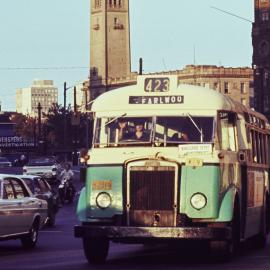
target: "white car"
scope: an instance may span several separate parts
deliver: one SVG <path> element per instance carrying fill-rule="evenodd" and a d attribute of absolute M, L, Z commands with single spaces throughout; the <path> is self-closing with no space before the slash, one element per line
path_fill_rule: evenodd
<path fill-rule="evenodd" d="M 1 168 L 6 167 L 12 167 L 12 163 L 5 157 L 0 157 L 0 166 Z"/>
<path fill-rule="evenodd" d="M 23 168 L 23 174 L 32 175 L 37 175 L 45 178 L 48 182 L 52 182 L 57 179 L 57 178 L 61 171 L 62 170 L 60 165 L 54 158 L 50 157 L 38 157 L 40 158 L 30 159 L 29 161 Z"/>
<path fill-rule="evenodd" d="M 39 229 L 45 224 L 47 216 L 47 201 L 35 198 L 34 198 L 31 192 L 23 180 L 13 175 L 0 174 L 0 240 L 20 239 L 24 248 L 31 248 L 35 247 L 38 237 Z"/>

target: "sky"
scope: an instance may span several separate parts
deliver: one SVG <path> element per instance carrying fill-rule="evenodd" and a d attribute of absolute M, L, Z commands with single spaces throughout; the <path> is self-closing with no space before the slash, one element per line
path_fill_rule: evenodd
<path fill-rule="evenodd" d="M 189 64 L 221 65 L 229 67 L 251 66 L 252 60 L 252 44 L 251 35 L 252 23 L 237 18 L 218 11 L 212 8 L 213 6 L 233 13 L 252 21 L 254 20 L 254 0 L 130 0 L 130 26 L 132 71 L 138 71 L 139 57 L 143 58 L 144 72 L 166 71 L 180 69 Z M 69 87 L 88 78 L 89 73 L 90 53 L 90 0 L 0 0 L 0 99 L 3 111 L 16 111 L 16 89 L 31 86 L 34 79 L 52 79 L 59 90 L 59 103 L 63 105 L 63 85 L 65 81 Z M 68 100 L 71 100 L 72 94 L 70 90 Z"/>

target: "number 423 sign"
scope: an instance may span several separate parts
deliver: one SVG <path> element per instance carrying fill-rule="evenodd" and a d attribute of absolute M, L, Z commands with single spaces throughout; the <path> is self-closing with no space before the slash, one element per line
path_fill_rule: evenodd
<path fill-rule="evenodd" d="M 145 92 L 168 92 L 170 89 L 170 79 L 166 77 L 162 78 L 146 78 L 144 84 L 144 88 Z"/>

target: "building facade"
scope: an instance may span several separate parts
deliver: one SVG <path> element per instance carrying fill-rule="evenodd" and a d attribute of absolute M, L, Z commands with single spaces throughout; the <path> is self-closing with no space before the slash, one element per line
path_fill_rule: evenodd
<path fill-rule="evenodd" d="M 93 98 L 108 90 L 110 83 L 109 81 L 117 78 L 129 77 L 131 71 L 130 48 L 129 7 L 129 0 L 91 0 L 90 38 L 91 43 L 90 50 L 90 87 Z"/>
<path fill-rule="evenodd" d="M 260 112 L 264 114 L 270 121 L 270 0 L 254 0 L 255 6 L 255 21 L 253 24 L 252 34 L 253 48 L 253 57 L 254 79 L 254 83 L 255 109 Z"/>
<path fill-rule="evenodd" d="M 25 88 L 21 88 L 17 89 L 16 94 L 16 111 L 25 115 L 28 115 L 32 117 L 38 117 L 38 104 L 40 103 L 42 108 L 41 112 L 47 113 L 49 109 L 54 103 L 58 103 L 58 89 L 54 85 L 52 80 L 34 80 L 33 85 L 29 87 Z"/>
<path fill-rule="evenodd" d="M 239 67 L 235 68 L 211 65 L 188 65 L 183 69 L 177 72 L 178 74 L 178 79 L 179 83 L 190 84 L 197 85 L 213 89 L 223 94 L 227 95 L 246 106 L 252 107 L 252 109 L 254 105 L 253 80 L 253 72 L 252 68 L 246 67 Z"/>
<path fill-rule="evenodd" d="M 136 84 L 138 73 L 131 73 L 130 61 L 129 12 L 129 0 L 91 0 L 91 9 L 90 34 L 91 38 L 90 55 L 90 74 L 89 79 L 83 83 L 84 97 L 81 106 L 82 110 L 88 107 L 87 104 L 89 104 L 99 95 L 107 91 L 120 87 Z M 204 86 L 226 94 L 245 105 L 252 107 L 254 102 L 253 79 L 253 71 L 250 67 L 228 68 L 209 65 L 187 65 L 184 69 L 166 72 L 158 72 L 157 75 L 166 74 L 174 74 L 178 75 L 179 83 L 194 84 Z"/>

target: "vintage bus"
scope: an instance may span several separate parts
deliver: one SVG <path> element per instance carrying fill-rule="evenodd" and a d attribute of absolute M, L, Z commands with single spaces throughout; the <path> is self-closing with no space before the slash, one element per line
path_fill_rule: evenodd
<path fill-rule="evenodd" d="M 253 244 L 258 247 L 264 247 L 269 227 L 269 135 L 267 119 L 262 115 L 249 109 L 216 91 L 198 86 L 178 84 L 177 76 L 138 76 L 137 85 L 125 87 L 108 92 L 100 96 L 93 102 L 92 109 L 94 117 L 94 132 L 92 148 L 84 155 L 86 166 L 84 173 L 85 186 L 81 191 L 76 213 L 81 224 L 75 227 L 75 236 L 82 238 L 85 255 L 90 263 L 104 262 L 108 254 L 110 241 L 126 243 L 139 243 L 173 241 L 180 241 L 184 239 L 203 240 L 224 259 L 230 258 L 238 248 L 241 241 L 252 237 Z"/>

